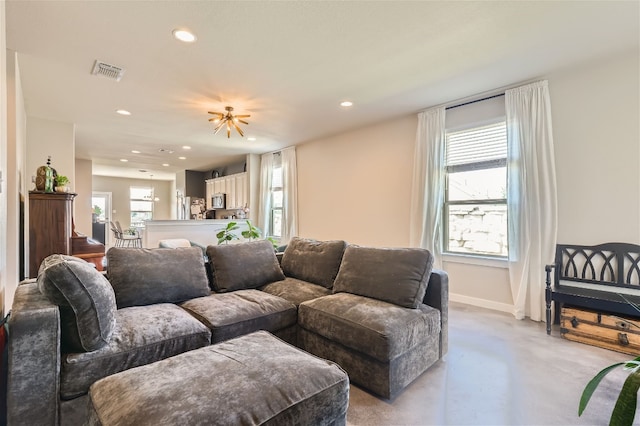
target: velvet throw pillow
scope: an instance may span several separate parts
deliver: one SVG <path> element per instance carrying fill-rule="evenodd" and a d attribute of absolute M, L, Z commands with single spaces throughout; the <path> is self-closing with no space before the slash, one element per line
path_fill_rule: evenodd
<path fill-rule="evenodd" d="M 141 248 L 121 248 L 113 247 L 108 250 L 107 255 L 109 280 L 114 289 L 117 304 L 118 308 L 148 305 L 159 303 L 179 303 L 194 298 L 210 295 L 202 251 L 199 247 L 145 249 Z"/>
<path fill-rule="evenodd" d="M 97 350 L 103 346 L 109 341 L 115 326 L 115 318 L 116 306 L 114 293 L 110 284 L 102 274 L 96 270 L 94 265 L 78 258 L 57 254 L 46 257 L 41 265 L 37 279 L 38 287 L 41 293 L 60 308 L 62 341 L 64 352 L 80 352 Z"/>
<path fill-rule="evenodd" d="M 276 258 L 273 246 L 267 239 L 228 245 L 208 246 L 206 251 L 212 270 L 214 291 L 225 292 L 244 289 L 254 289 L 273 282 L 286 279 Z"/>
<path fill-rule="evenodd" d="M 334 284 L 333 293 L 344 292 L 373 298 L 409 308 L 417 308 L 424 298 L 434 258 L 428 250 L 415 248 L 372 248 L 349 245 L 345 251 L 340 269 Z"/>
<path fill-rule="evenodd" d="M 310 282 L 328 288 L 332 288 L 342 260 L 345 249 L 347 245 L 345 241 L 338 240 L 334 241 L 319 241 L 294 237 L 289 243 L 286 248 L 282 258 L 282 270 L 286 276 Z"/>

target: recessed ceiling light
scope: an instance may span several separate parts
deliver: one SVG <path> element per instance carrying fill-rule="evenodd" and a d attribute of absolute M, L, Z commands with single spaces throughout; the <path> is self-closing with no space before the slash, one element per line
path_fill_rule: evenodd
<path fill-rule="evenodd" d="M 162 166 L 167 167 L 170 165 L 167 163 L 163 163 Z"/>
<path fill-rule="evenodd" d="M 340 106 L 345 107 L 351 107 L 353 104 L 353 102 L 349 101 L 344 101 L 340 103 Z"/>
<path fill-rule="evenodd" d="M 117 112 L 115 113 L 126 116 L 130 116 L 131 114 L 132 113 L 128 111 L 123 109 L 119 109 L 115 111 Z"/>
<path fill-rule="evenodd" d="M 192 148 L 189 146 L 185 146 L 187 145 L 181 147 L 185 150 L 189 150 Z"/>
<path fill-rule="evenodd" d="M 120 159 L 121 162 L 128 162 L 128 160 L 126 159 Z"/>
<path fill-rule="evenodd" d="M 248 137 L 247 140 L 250 141 L 254 141 L 257 139 L 254 137 Z"/>
<path fill-rule="evenodd" d="M 138 154 L 142 153 L 141 152 L 137 150 L 131 150 L 131 153 Z"/>
<path fill-rule="evenodd" d="M 174 37 L 175 38 L 180 41 L 187 43 L 191 43 L 196 41 L 197 37 L 191 32 L 185 29 L 174 29 L 172 33 Z"/>
<path fill-rule="evenodd" d="M 181 160 L 185 160 L 187 158 L 183 156 L 180 157 L 177 157 Z"/>

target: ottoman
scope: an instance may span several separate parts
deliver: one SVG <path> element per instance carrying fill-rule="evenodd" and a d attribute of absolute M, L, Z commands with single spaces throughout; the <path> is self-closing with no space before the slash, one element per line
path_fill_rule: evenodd
<path fill-rule="evenodd" d="M 347 375 L 337 364 L 311 355 L 280 340 L 264 330 L 188 352 L 157 362 L 118 373 L 95 382 L 89 391 L 89 425 L 256 425 L 260 424 L 283 425 L 345 425 L 349 399 L 349 380 Z"/>

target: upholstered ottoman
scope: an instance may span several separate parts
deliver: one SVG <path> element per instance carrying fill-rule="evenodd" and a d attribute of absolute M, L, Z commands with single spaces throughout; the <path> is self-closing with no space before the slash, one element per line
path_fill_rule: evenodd
<path fill-rule="evenodd" d="M 288 424 L 307 425 L 345 425 L 349 396 L 349 382 L 347 374 L 335 363 L 315 357 L 282 341 L 265 331 L 261 331 L 185 353 L 165 360 L 112 375 L 93 384 L 89 393 L 89 425 L 254 425 L 261 424 L 284 425 Z"/>

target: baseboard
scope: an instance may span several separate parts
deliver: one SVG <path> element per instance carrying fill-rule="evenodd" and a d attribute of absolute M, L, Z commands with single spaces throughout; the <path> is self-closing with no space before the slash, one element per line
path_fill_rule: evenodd
<path fill-rule="evenodd" d="M 470 305 L 513 314 L 514 306 L 509 304 L 494 301 L 472 297 L 464 295 L 458 294 L 450 293 L 449 298 L 451 301 L 458 302 Z"/>

